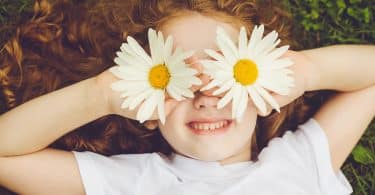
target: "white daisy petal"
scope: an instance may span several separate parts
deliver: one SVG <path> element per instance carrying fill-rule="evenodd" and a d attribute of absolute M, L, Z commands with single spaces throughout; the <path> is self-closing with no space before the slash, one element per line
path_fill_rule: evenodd
<path fill-rule="evenodd" d="M 189 75 L 196 75 L 198 73 L 197 70 L 190 68 L 183 68 L 185 69 L 174 70 L 176 71 L 169 73 L 172 75 L 170 76 L 174 76 L 178 77 L 177 76 L 181 77 Z"/>
<path fill-rule="evenodd" d="M 170 96 L 178 101 L 180 101 L 184 99 L 181 94 L 181 90 L 180 92 L 179 88 L 175 87 L 175 86 L 171 84 L 169 85 L 168 85 L 166 89 L 167 89 L 167 91 Z"/>
<path fill-rule="evenodd" d="M 160 47 L 158 43 L 158 40 L 157 35 L 155 30 L 151 29 L 150 28 L 148 32 L 149 46 L 152 60 L 152 64 L 154 65 L 161 64 L 162 59 L 161 54 Z"/>
<path fill-rule="evenodd" d="M 294 64 L 294 63 L 291 59 L 287 58 L 281 58 L 283 59 L 279 59 L 272 62 L 273 63 L 269 65 L 269 67 L 274 69 L 275 68 L 285 68 L 290 66 Z"/>
<path fill-rule="evenodd" d="M 248 98 L 248 93 L 246 89 L 246 87 L 241 87 L 241 97 L 239 101 L 237 110 L 236 114 L 236 118 L 239 119 L 240 122 L 244 113 L 247 108 Z"/>
<path fill-rule="evenodd" d="M 166 61 L 168 60 L 167 57 L 168 58 L 172 55 L 173 43 L 173 38 L 170 36 L 168 36 L 168 37 L 165 44 L 164 51 L 164 57 L 165 57 L 164 61 L 168 62 Z"/>
<path fill-rule="evenodd" d="M 154 112 L 157 105 L 158 105 L 158 101 L 165 101 L 157 98 L 161 98 L 160 97 L 157 90 L 152 93 L 152 95 L 147 99 L 146 99 L 139 109 L 137 113 L 137 120 L 138 120 L 142 123 L 150 118 L 153 113 Z"/>
<path fill-rule="evenodd" d="M 239 57 L 238 52 L 233 42 L 228 36 L 222 28 L 218 28 L 217 33 L 217 43 L 222 52 L 226 59 L 227 59 L 228 63 L 232 64 L 236 62 L 236 58 L 237 60 Z"/>
<path fill-rule="evenodd" d="M 217 104 L 217 108 L 220 109 L 222 108 L 229 103 L 232 98 L 233 100 L 233 96 L 234 88 L 233 86 L 224 96 L 224 97 L 219 100 Z"/>
<path fill-rule="evenodd" d="M 186 77 L 180 77 L 174 78 L 176 77 L 171 77 L 171 78 L 170 82 L 174 84 L 180 88 L 183 88 L 188 89 L 194 85 L 201 85 L 202 83 L 202 82 L 199 78 L 195 77 L 188 76 Z"/>
<path fill-rule="evenodd" d="M 203 65 L 204 69 L 203 72 L 207 74 L 209 74 L 213 72 L 217 69 L 219 68 L 226 71 L 231 71 L 232 68 L 225 62 L 220 61 L 206 60 L 200 60 L 199 63 Z"/>
<path fill-rule="evenodd" d="M 114 66 L 110 68 L 109 67 L 109 71 L 117 77 L 118 78 L 126 78 L 124 77 L 123 77 L 123 73 L 122 75 L 118 68 L 120 67 L 118 66 Z"/>
<path fill-rule="evenodd" d="M 141 71 L 135 68 L 123 66 L 121 66 L 116 69 L 117 74 L 115 74 L 122 77 L 119 77 L 119 78 L 127 80 L 146 80 L 145 77 L 147 77 L 148 73 L 146 72 Z"/>
<path fill-rule="evenodd" d="M 248 43 L 246 30 L 245 27 L 241 27 L 240 32 L 238 44 L 239 52 L 239 58 L 241 59 L 246 57 L 247 51 L 247 43 Z"/>
<path fill-rule="evenodd" d="M 131 66 L 142 71 L 145 71 L 151 66 L 144 61 L 145 60 L 140 60 L 140 59 L 128 54 L 121 52 L 117 52 L 117 55 L 118 57 L 114 59 L 115 63 L 126 67 Z"/>
<path fill-rule="evenodd" d="M 277 35 L 276 31 L 272 31 L 272 32 L 268 34 L 254 46 L 253 55 L 255 56 L 263 53 L 266 48 L 272 47 L 274 42 L 276 41 L 278 34 Z"/>
<path fill-rule="evenodd" d="M 212 81 L 205 86 L 201 88 L 201 92 L 202 91 L 208 90 L 214 87 L 218 86 L 224 82 L 223 80 L 219 79 L 213 79 Z"/>
<path fill-rule="evenodd" d="M 172 56 L 168 59 L 168 63 L 167 65 L 171 68 L 173 68 L 173 66 L 181 66 L 182 63 L 184 67 L 185 66 L 187 65 L 184 62 L 184 60 L 190 57 L 194 54 L 194 51 L 189 51 L 183 52 L 180 48 L 176 48 Z"/>
<path fill-rule="evenodd" d="M 266 113 L 267 108 L 265 103 L 264 101 L 254 88 L 253 86 L 250 86 L 246 89 L 248 89 L 248 92 L 254 104 L 262 113 Z"/>
<path fill-rule="evenodd" d="M 227 81 L 226 80 L 224 84 L 220 86 L 220 88 L 214 91 L 213 94 L 213 95 L 217 95 L 222 93 L 228 90 L 235 84 L 235 80 L 233 79 L 231 79 Z"/>
<path fill-rule="evenodd" d="M 289 45 L 284 45 L 286 46 L 283 46 L 279 48 L 277 48 L 271 52 L 267 55 L 267 58 L 271 60 L 274 60 L 280 57 L 288 51 L 289 47 Z"/>
<path fill-rule="evenodd" d="M 177 86 L 179 85 L 171 84 L 169 85 L 168 85 L 167 89 L 169 88 L 171 89 L 178 94 L 180 95 L 178 96 L 182 98 L 174 98 L 177 99 L 179 101 L 185 98 L 181 97 L 183 96 L 191 98 L 195 96 L 194 95 L 188 88 L 181 88 Z"/>
<path fill-rule="evenodd" d="M 273 97 L 265 90 L 261 87 L 257 85 L 254 85 L 254 87 L 259 94 L 275 109 L 279 112 L 280 112 L 280 107 L 279 105 Z"/>
<path fill-rule="evenodd" d="M 255 26 L 248 42 L 245 28 L 241 27 L 238 39 L 238 48 L 222 29 L 218 28 L 217 33 L 217 44 L 220 49 L 219 53 L 209 49 L 204 51 L 214 60 L 202 60 L 201 63 L 204 68 L 203 73 L 209 75 L 212 80 L 200 90 L 202 91 L 217 87 L 219 88 L 214 91 L 213 95 L 217 95 L 226 92 L 223 98 L 220 99 L 217 105 L 218 109 L 222 108 L 232 100 L 232 117 L 240 119 L 245 111 L 249 97 L 249 95 L 257 108 L 262 112 L 266 112 L 266 102 L 278 111 L 280 109 L 277 103 L 265 89 L 284 95 L 289 93 L 291 88 L 294 84 L 293 72 L 287 68 L 293 64 L 288 58 L 279 58 L 288 50 L 288 46 L 277 48 L 275 47 L 281 42 L 276 31 L 269 32 L 263 39 L 264 25 L 259 26 Z M 243 79 L 246 77 L 245 72 L 238 72 L 248 69 L 247 62 L 243 62 L 243 66 L 235 66 L 238 61 L 243 59 L 248 59 L 254 62 L 258 69 L 258 73 L 255 83 L 249 85 L 247 80 Z"/>
<path fill-rule="evenodd" d="M 238 84 L 235 84 L 233 88 L 234 89 L 233 92 L 232 109 L 232 118 L 236 118 L 236 116 L 238 109 L 241 96 L 241 87 L 243 87 Z"/>
<path fill-rule="evenodd" d="M 202 80 L 197 77 L 191 77 L 190 80 L 191 85 L 201 85 L 202 84 Z M 190 85 L 189 88 L 191 87 Z"/>
<path fill-rule="evenodd" d="M 165 98 L 164 93 L 163 91 L 159 91 L 158 95 L 160 96 L 157 99 L 159 100 L 157 104 L 158 112 L 159 119 L 163 125 L 164 123 L 165 125 L 165 117 L 166 119 L 165 110 L 165 105 L 164 100 Z"/>
<path fill-rule="evenodd" d="M 286 75 L 290 70 L 284 69 L 286 70 L 282 69 L 280 70 L 263 72 L 261 76 L 260 74 L 258 81 L 256 82 L 260 84 L 269 90 L 273 91 L 280 94 L 287 95 L 284 93 L 287 93 L 288 89 L 288 85 L 292 84 L 294 82 L 294 78 Z"/>
<path fill-rule="evenodd" d="M 274 43 L 277 41 L 277 37 L 278 35 L 276 31 L 272 31 L 272 32 L 268 34 L 255 46 L 256 48 L 254 55 L 264 55 L 264 54 L 269 52 L 276 47 L 274 47 Z"/>
<path fill-rule="evenodd" d="M 253 51 L 255 46 L 262 38 L 264 31 L 264 25 L 260 25 L 259 27 L 257 26 L 255 26 L 251 35 L 250 40 L 248 44 L 248 54 L 251 59 L 253 56 Z"/>
<path fill-rule="evenodd" d="M 225 57 L 220 54 L 217 52 L 213 50 L 209 49 L 205 49 L 204 52 L 212 58 L 216 60 L 217 61 L 225 62 L 229 64 L 225 58 Z"/>
<path fill-rule="evenodd" d="M 270 80 L 272 79 L 259 79 L 259 82 L 258 82 L 260 85 L 268 90 L 269 90 L 281 95 L 287 95 L 286 90 L 285 92 L 285 88 L 281 89 L 280 86 L 280 84 L 276 83 L 277 82 Z"/>
<path fill-rule="evenodd" d="M 132 100 L 130 103 L 129 110 L 133 110 L 135 108 L 144 100 L 150 96 L 153 92 L 152 88 L 142 92 L 134 96 L 133 102 Z"/>
<path fill-rule="evenodd" d="M 115 57 L 114 60 L 115 64 L 123 66 L 127 66 L 128 65 L 126 61 L 119 57 Z"/>
<path fill-rule="evenodd" d="M 139 58 L 144 60 L 149 64 L 153 63 L 152 62 L 151 58 L 149 56 L 144 50 L 138 43 L 135 39 L 130 36 L 128 36 L 127 39 L 128 42 L 130 47 L 132 48 L 139 57 Z"/>

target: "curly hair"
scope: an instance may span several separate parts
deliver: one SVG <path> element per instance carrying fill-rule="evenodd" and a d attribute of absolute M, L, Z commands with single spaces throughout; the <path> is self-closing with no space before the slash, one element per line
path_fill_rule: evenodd
<path fill-rule="evenodd" d="M 253 0 L 134 0 L 124 1 L 119 0 L 107 1 L 88 1 L 60 0 L 49 2 L 45 0 L 36 0 L 33 17 L 18 26 L 13 37 L 4 45 L 0 55 L 0 112 L 5 112 L 31 99 L 96 75 L 113 65 L 113 59 L 121 43 L 130 35 L 134 37 L 146 48 L 148 28 L 159 29 L 169 21 L 190 12 L 195 12 L 222 20 L 245 25 L 249 31 L 257 24 L 264 24 L 267 32 L 274 30 L 278 32 L 283 44 L 289 44 L 296 49 L 296 45 L 291 38 L 291 16 L 272 0 L 257 1 Z M 164 140 L 159 131 L 150 132 L 136 121 L 115 115 L 108 115 L 84 125 L 55 141 L 51 146 L 60 149 L 82 151 L 92 151 L 105 155 L 128 153 L 161 152 L 169 154 L 172 150 L 168 143 Z M 308 93 L 280 109 L 282 113 L 272 113 L 267 117 L 258 117 L 256 128 L 252 141 L 252 159 L 256 159 L 259 152 L 273 137 L 280 136 L 288 129 L 293 129 L 312 115 L 320 101 L 311 103 L 305 101 L 314 95 Z"/>

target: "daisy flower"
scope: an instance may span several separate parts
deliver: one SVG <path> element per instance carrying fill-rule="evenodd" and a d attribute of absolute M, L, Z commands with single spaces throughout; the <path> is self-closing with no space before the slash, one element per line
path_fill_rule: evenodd
<path fill-rule="evenodd" d="M 196 70 L 188 67 L 184 60 L 193 54 L 192 52 L 184 52 L 177 47 L 172 53 L 173 43 L 171 35 L 164 42 L 163 34 L 152 29 L 148 30 L 148 38 L 151 56 L 149 56 L 143 48 L 139 45 L 135 39 L 130 36 L 127 37 L 127 43 L 123 43 L 120 48 L 122 50 L 117 52 L 117 56 L 113 61 L 118 65 L 110 68 L 110 72 L 120 79 L 110 85 L 112 90 L 121 92 L 121 97 L 126 99 L 122 103 L 121 108 L 129 108 L 129 110 L 133 110 L 140 105 L 136 117 L 141 123 L 149 119 L 152 115 L 156 108 L 160 120 L 164 125 L 165 121 L 165 115 L 164 104 L 167 92 L 169 96 L 179 101 L 186 97 L 193 98 L 194 94 L 189 88 L 193 85 L 201 85 L 200 79 L 195 76 Z"/>
<path fill-rule="evenodd" d="M 218 27 L 216 41 L 221 53 L 208 49 L 204 51 L 214 60 L 202 60 L 201 62 L 205 69 L 204 73 L 208 74 L 213 80 L 200 90 L 207 90 L 215 87 L 219 88 L 213 92 L 213 96 L 226 92 L 223 98 L 220 99 L 217 105 L 218 109 L 222 108 L 232 100 L 232 118 L 236 118 L 240 120 L 247 106 L 249 96 L 255 105 L 262 113 L 266 113 L 267 108 L 266 103 L 270 104 L 273 108 L 280 112 L 280 107 L 267 90 L 274 92 L 281 95 L 287 95 L 294 84 L 294 79 L 290 76 L 293 72 L 287 68 L 294 63 L 289 59 L 280 57 L 288 50 L 289 46 L 285 46 L 278 48 L 275 47 L 281 42 L 278 38 L 278 33 L 274 31 L 268 34 L 263 39 L 264 26 L 255 26 L 249 41 L 247 35 L 245 28 L 241 26 L 238 43 L 238 47 L 229 37 L 222 28 Z"/>

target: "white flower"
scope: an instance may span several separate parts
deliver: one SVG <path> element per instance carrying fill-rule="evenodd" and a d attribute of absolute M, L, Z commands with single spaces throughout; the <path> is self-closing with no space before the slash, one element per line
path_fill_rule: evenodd
<path fill-rule="evenodd" d="M 255 26 L 249 41 L 248 40 L 245 28 L 241 26 L 237 48 L 235 44 L 229 37 L 222 28 L 218 28 L 217 33 L 217 43 L 220 50 L 221 54 L 209 49 L 204 51 L 215 60 L 201 60 L 206 72 L 213 80 L 200 90 L 207 90 L 216 87 L 220 87 L 212 94 L 215 95 L 228 91 L 220 100 L 217 105 L 218 109 L 222 108 L 232 100 L 232 118 L 236 118 L 240 120 L 247 106 L 248 99 L 249 95 L 256 107 L 264 114 L 267 108 L 265 101 L 269 103 L 273 108 L 280 112 L 280 108 L 278 104 L 267 90 L 274 92 L 281 95 L 288 95 L 290 88 L 294 86 L 294 79 L 288 75 L 294 73 L 286 68 L 293 64 L 292 60 L 285 58 L 279 58 L 288 50 L 289 46 L 285 46 L 276 48 L 279 43 L 278 34 L 274 31 L 270 33 L 263 38 L 264 26 L 262 25 L 260 27 Z"/>
<path fill-rule="evenodd" d="M 112 90 L 122 92 L 121 97 L 126 98 L 122 103 L 121 108 L 129 108 L 131 111 L 140 105 L 136 118 L 141 122 L 150 119 L 157 106 L 159 120 L 165 124 L 165 117 L 164 104 L 166 91 L 173 98 L 179 101 L 186 97 L 193 98 L 194 94 L 188 89 L 193 85 L 201 85 L 201 80 L 194 76 L 198 72 L 194 69 L 188 68 L 184 61 L 188 57 L 192 55 L 192 52 L 183 52 L 178 48 L 172 53 L 173 41 L 170 35 L 165 42 L 161 32 L 156 33 L 154 29 L 149 29 L 148 36 L 151 58 L 133 37 L 128 36 L 127 42 L 121 45 L 121 51 L 117 52 L 117 56 L 114 60 L 118 66 L 111 67 L 110 71 L 121 80 L 111 83 Z"/>

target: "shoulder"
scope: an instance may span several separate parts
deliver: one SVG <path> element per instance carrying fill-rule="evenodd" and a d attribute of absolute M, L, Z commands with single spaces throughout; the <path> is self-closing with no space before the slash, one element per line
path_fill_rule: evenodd
<path fill-rule="evenodd" d="M 321 132 L 319 126 L 315 120 L 311 118 L 303 124 L 299 125 L 297 129 L 294 132 L 290 130 L 287 131 L 280 137 L 273 138 L 268 144 L 261 152 L 259 156 L 259 160 L 265 160 L 269 158 L 282 158 L 288 160 L 292 160 L 289 158 L 293 158 L 293 162 L 300 161 L 301 156 L 312 159 L 313 158 L 312 153 L 311 141 L 316 139 L 311 134 L 320 134 Z M 321 134 L 317 136 L 322 136 Z"/>
<path fill-rule="evenodd" d="M 320 188 L 323 192 L 323 194 L 346 194 L 351 193 L 352 189 L 349 183 L 341 171 L 334 171 L 331 162 L 327 137 L 320 125 L 314 118 L 312 118 L 297 127 L 296 132 L 288 131 L 281 137 L 275 138 L 270 141 L 267 147 L 262 150 L 259 156 L 260 163 L 277 163 L 279 167 L 283 167 L 291 171 L 298 172 L 301 174 L 308 174 L 307 176 L 311 177 L 312 181 L 317 183 Z"/>
<path fill-rule="evenodd" d="M 87 194 L 113 194 L 113 190 L 120 190 L 124 194 L 133 194 L 137 188 L 137 184 L 142 183 L 142 176 L 147 174 L 151 170 L 160 168 L 159 162 L 162 157 L 157 153 L 133 154 L 123 154 L 110 156 L 106 156 L 87 151 L 83 152 L 72 151 L 77 162 L 82 181 L 83 181 L 84 187 Z"/>

